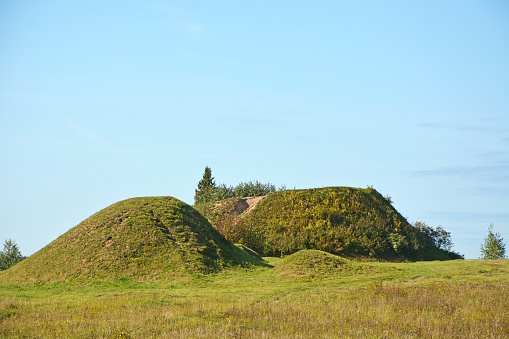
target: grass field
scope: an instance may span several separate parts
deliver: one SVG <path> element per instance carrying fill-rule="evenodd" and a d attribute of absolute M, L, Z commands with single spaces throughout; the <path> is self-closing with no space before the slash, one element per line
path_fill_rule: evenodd
<path fill-rule="evenodd" d="M 127 280 L 112 282 L 91 281 L 84 285 L 56 285 L 32 287 L 14 286 L 0 286 L 0 338 L 509 338 L 509 260 L 461 260 L 438 262 L 389 263 L 361 262 L 332 258 L 323 252 L 307 251 L 284 258 L 265 258 L 272 267 L 243 268 L 212 274 L 176 278 L 172 281 L 145 283 L 132 283 Z"/>

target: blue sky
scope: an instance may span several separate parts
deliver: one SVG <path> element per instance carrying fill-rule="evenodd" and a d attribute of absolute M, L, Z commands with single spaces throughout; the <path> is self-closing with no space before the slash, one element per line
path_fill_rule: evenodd
<path fill-rule="evenodd" d="M 210 166 L 217 183 L 235 185 L 242 181 L 256 180 L 294 188 L 334 186 L 372 187 L 393 198 L 395 207 L 411 222 L 422 221 L 433 227 L 441 225 L 451 232 L 455 251 L 476 259 L 490 223 L 509 241 L 509 5 L 504 1 L 211 1 L 50 1 L 0 0 L 0 240 L 15 239 L 24 255 L 33 254 L 75 225 L 108 205 L 130 197 L 170 195 L 192 204 L 194 191 L 206 165 Z"/>

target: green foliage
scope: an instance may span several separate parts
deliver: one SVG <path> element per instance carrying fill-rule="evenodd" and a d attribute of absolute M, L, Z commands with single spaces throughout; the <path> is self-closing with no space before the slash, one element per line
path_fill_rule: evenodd
<path fill-rule="evenodd" d="M 441 226 L 434 228 L 430 226 L 423 222 L 414 222 L 414 226 L 418 233 L 419 238 L 423 244 L 424 250 L 431 252 L 437 252 L 437 250 L 441 251 L 445 253 L 452 259 L 463 259 L 462 255 L 456 252 L 450 251 L 453 245 L 451 236 L 450 232 L 448 232 Z"/>
<path fill-rule="evenodd" d="M 172 197 L 149 197 L 128 199 L 114 204 L 98 212 L 61 236 L 47 246 L 6 272 L 4 278 L 8 281 L 26 284 L 51 284 L 57 282 L 67 282 L 86 283 L 91 280 L 115 281 L 124 279 L 138 281 L 175 279 L 175 277 L 213 273 L 229 267 L 262 265 L 263 261 L 249 255 L 224 238 L 203 216 L 190 206 Z"/>
<path fill-rule="evenodd" d="M 21 254 L 17 244 L 11 239 L 5 239 L 3 251 L 0 251 L 0 270 L 5 270 L 11 267 L 26 258 Z"/>
<path fill-rule="evenodd" d="M 436 229 L 427 225 L 426 223 L 418 221 L 414 223 L 414 227 L 423 235 L 425 236 L 428 244 L 435 247 L 445 251 L 449 251 L 453 245 L 451 239 L 450 232 L 445 231 L 442 226 L 438 226 Z"/>
<path fill-rule="evenodd" d="M 273 184 L 267 183 L 262 183 L 258 181 L 254 182 L 250 181 L 248 182 L 242 182 L 235 187 L 222 184 L 214 188 L 213 192 L 213 201 L 218 201 L 233 198 L 237 198 L 252 197 L 263 196 L 275 192 L 279 190 L 285 190 L 284 185 L 278 189 Z"/>
<path fill-rule="evenodd" d="M 440 227 L 428 234 L 412 226 L 397 212 L 388 199 L 372 188 L 365 189 L 346 187 L 329 187 L 320 189 L 276 191 L 270 194 L 248 213 L 235 215 L 235 207 L 239 200 L 232 199 L 196 207 L 231 241 L 242 243 L 266 256 L 279 256 L 294 253 L 303 249 L 314 249 L 345 256 L 380 258 L 380 259 L 443 260 L 454 258 L 449 251 L 451 245 L 450 234 Z"/>
<path fill-rule="evenodd" d="M 493 224 L 490 224 L 487 235 L 485 238 L 484 242 L 481 246 L 481 254 L 482 252 L 481 259 L 505 259 L 505 245 L 501 236 L 499 232 L 493 233 Z"/>
<path fill-rule="evenodd" d="M 276 186 L 270 183 L 262 183 L 256 180 L 257 181 L 242 182 L 235 186 L 228 186 L 224 184 L 216 185 L 212 176 L 210 167 L 206 167 L 202 178 L 198 184 L 198 188 L 195 191 L 195 196 L 194 200 L 196 205 L 204 204 L 217 201 L 233 198 L 239 198 L 263 196 L 279 190 L 285 190 L 284 185 L 277 189 Z"/>
<path fill-rule="evenodd" d="M 197 189 L 195 191 L 195 196 L 194 198 L 195 204 L 205 203 L 213 200 L 214 193 L 216 186 L 214 180 L 212 176 L 211 168 L 207 166 L 204 171 L 203 178 L 199 181 Z"/>

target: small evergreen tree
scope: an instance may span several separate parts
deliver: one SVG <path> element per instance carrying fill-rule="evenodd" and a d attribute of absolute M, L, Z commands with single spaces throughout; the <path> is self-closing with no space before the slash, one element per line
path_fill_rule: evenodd
<path fill-rule="evenodd" d="M 493 224 L 490 224 L 486 238 L 485 236 L 484 244 L 482 244 L 480 249 L 482 254 L 481 259 L 505 259 L 505 245 L 501 236 L 499 232 L 493 233 Z"/>
<path fill-rule="evenodd" d="M 212 176 L 211 168 L 207 166 L 204 171 L 203 177 L 199 182 L 197 188 L 195 191 L 195 195 L 194 199 L 195 205 L 198 204 L 213 201 L 214 197 L 214 191 L 216 187 L 214 180 Z"/>
<path fill-rule="evenodd" d="M 5 270 L 26 258 L 22 256 L 17 244 L 11 239 L 6 239 L 4 245 L 3 251 L 0 251 L 0 270 Z"/>

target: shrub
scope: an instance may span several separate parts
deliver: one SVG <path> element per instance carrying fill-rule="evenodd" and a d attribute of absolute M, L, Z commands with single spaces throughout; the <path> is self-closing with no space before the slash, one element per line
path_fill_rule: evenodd
<path fill-rule="evenodd" d="M 482 259 L 505 259 L 505 244 L 503 243 L 503 239 L 499 233 L 493 233 L 493 224 L 490 224 L 487 235 L 484 242 L 481 246 Z"/>

